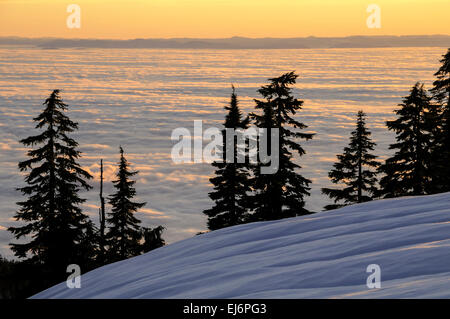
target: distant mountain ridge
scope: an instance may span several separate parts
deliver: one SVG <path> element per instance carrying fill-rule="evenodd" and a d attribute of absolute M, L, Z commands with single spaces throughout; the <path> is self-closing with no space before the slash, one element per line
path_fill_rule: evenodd
<path fill-rule="evenodd" d="M 45 49 L 72 48 L 120 48 L 149 49 L 153 48 L 158 49 L 292 49 L 325 48 L 367 48 L 402 47 L 450 47 L 450 35 L 420 35 L 416 36 L 359 36 L 337 37 L 309 37 L 287 38 L 254 38 L 238 37 L 214 39 L 201 38 L 139 39 L 120 40 L 108 39 L 78 39 L 42 38 L 0 37 L 0 45 L 19 45 L 34 46 Z"/>

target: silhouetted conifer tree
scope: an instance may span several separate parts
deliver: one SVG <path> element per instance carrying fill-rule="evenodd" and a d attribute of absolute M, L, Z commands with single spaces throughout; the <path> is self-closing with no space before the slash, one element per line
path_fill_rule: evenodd
<path fill-rule="evenodd" d="M 163 226 L 159 226 L 152 229 L 152 228 L 143 227 L 142 229 L 143 233 L 144 240 L 143 247 L 143 252 L 145 253 L 150 251 L 161 247 L 165 245 L 165 241 L 162 237 L 162 234 L 165 228 Z"/>
<path fill-rule="evenodd" d="M 380 195 L 386 197 L 395 197 L 407 195 L 419 195 L 428 193 L 430 188 L 431 174 L 429 167 L 431 161 L 430 152 L 433 142 L 433 134 L 434 118 L 430 103 L 431 99 L 423 88 L 423 84 L 417 83 L 410 92 L 410 96 L 403 98 L 403 103 L 398 105 L 402 108 L 395 111 L 398 117 L 395 121 L 387 121 L 388 128 L 396 133 L 396 137 L 397 143 L 391 144 L 390 149 L 396 150 L 395 154 L 386 160 L 384 164 L 380 166 L 380 172 L 384 175 L 380 181 Z"/>
<path fill-rule="evenodd" d="M 138 209 L 143 207 L 146 203 L 133 202 L 132 200 L 136 194 L 134 186 L 135 182 L 129 179 L 138 173 L 137 171 L 130 171 L 128 162 L 124 156 L 124 151 L 120 146 L 120 156 L 119 169 L 117 173 L 117 178 L 113 183 L 116 189 L 116 193 L 109 197 L 109 203 L 112 207 L 111 212 L 109 212 L 106 221 L 109 226 L 108 232 L 106 236 L 106 240 L 108 244 L 108 261 L 116 261 L 126 259 L 138 255 L 142 252 L 142 232 L 139 225 L 141 221 L 134 216 Z"/>
<path fill-rule="evenodd" d="M 435 74 L 437 80 L 433 82 L 433 87 L 431 90 L 433 97 L 437 104 L 439 120 L 435 127 L 436 131 L 434 145 L 432 152 L 433 186 L 433 192 L 445 192 L 450 191 L 450 107 L 450 47 L 441 61 L 442 65 Z"/>
<path fill-rule="evenodd" d="M 223 142 L 221 148 L 221 153 L 222 161 L 213 162 L 212 165 L 218 169 L 214 172 L 216 176 L 209 180 L 214 186 L 214 191 L 209 193 L 209 197 L 214 201 L 214 206 L 204 211 L 208 218 L 207 226 L 210 230 L 214 230 L 235 225 L 240 224 L 245 222 L 248 206 L 248 194 L 251 190 L 249 180 L 248 164 L 244 163 L 237 163 L 238 152 L 247 152 L 237 146 L 236 140 L 234 140 L 233 149 L 234 160 L 231 162 L 226 162 L 226 131 L 222 130 Z M 238 100 L 233 86 L 230 104 L 224 108 L 228 111 L 225 120 L 224 127 L 235 129 L 247 129 L 249 125 L 249 117 L 244 118 L 238 106 Z"/>
<path fill-rule="evenodd" d="M 88 222 L 89 224 L 80 241 L 80 246 L 79 250 L 78 250 L 80 254 L 78 259 L 82 263 L 79 265 L 84 265 L 82 269 L 83 272 L 86 272 L 96 268 L 104 265 L 104 259 L 99 258 L 100 254 L 100 245 L 99 230 L 90 219 Z"/>
<path fill-rule="evenodd" d="M 359 111 L 357 117 L 356 129 L 351 133 L 350 142 L 348 146 L 344 148 L 344 153 L 336 156 L 339 161 L 334 164 L 334 169 L 330 171 L 328 175 L 332 182 L 336 184 L 344 184 L 343 188 L 336 189 L 330 188 L 322 188 L 322 192 L 334 200 L 335 204 L 325 206 L 325 209 L 335 209 L 349 204 L 365 202 L 371 200 L 376 192 L 376 186 L 377 180 L 375 171 L 370 169 L 379 167 L 379 163 L 375 160 L 376 156 L 370 153 L 376 144 L 370 138 L 371 133 L 366 127 L 364 111 Z"/>
<path fill-rule="evenodd" d="M 310 140 L 314 134 L 298 132 L 308 127 L 292 117 L 301 109 L 303 102 L 293 96 L 291 86 L 295 84 L 298 76 L 293 71 L 269 80 L 270 84 L 263 86 L 258 92 L 263 96 L 264 100 L 255 99 L 256 108 L 263 111 L 263 115 L 251 114 L 256 122 L 257 127 L 267 129 L 268 153 L 272 153 L 270 142 L 273 127 L 279 129 L 279 168 L 274 174 L 261 174 L 261 166 L 268 165 L 261 163 L 260 158 L 261 152 L 258 152 L 259 163 L 255 166 L 253 184 L 254 193 L 252 197 L 254 211 L 249 220 L 271 220 L 307 214 L 311 213 L 304 208 L 304 197 L 309 195 L 309 189 L 310 180 L 297 173 L 296 169 L 302 168 L 293 161 L 293 151 L 301 156 L 306 153 L 296 139 Z"/>
<path fill-rule="evenodd" d="M 90 174 L 81 168 L 77 161 L 81 154 L 77 149 L 78 143 L 67 135 L 78 128 L 77 123 L 71 121 L 64 113 L 67 109 L 67 105 L 60 99 L 59 90 L 54 90 L 44 103 L 46 109 L 33 121 L 37 122 L 36 129 L 43 130 L 40 134 L 26 138 L 20 141 L 26 146 L 37 146 L 27 153 L 29 159 L 19 163 L 19 171 L 29 171 L 24 180 L 29 185 L 18 189 L 29 199 L 18 203 L 21 207 L 15 216 L 16 220 L 25 222 L 24 226 L 8 228 L 17 239 L 24 237 L 30 240 L 28 242 L 11 244 L 12 249 L 17 257 L 24 258 L 28 256 L 32 262 L 45 265 L 46 270 L 56 279 L 66 278 L 66 269 L 69 264 L 75 263 L 83 267 L 83 260 L 86 255 L 86 248 L 83 244 L 83 240 L 92 230 L 92 223 L 82 211 L 79 205 L 85 201 L 77 195 L 81 189 L 88 190 L 92 187 L 85 181 L 91 178 Z"/>

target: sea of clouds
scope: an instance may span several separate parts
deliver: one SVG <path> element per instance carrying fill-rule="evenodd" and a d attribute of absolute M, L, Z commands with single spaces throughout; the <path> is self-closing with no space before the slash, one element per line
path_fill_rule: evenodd
<path fill-rule="evenodd" d="M 212 189 L 209 181 L 214 169 L 208 164 L 173 164 L 171 157 L 171 133 L 175 128 L 185 127 L 192 131 L 194 120 L 203 120 L 204 129 L 222 124 L 225 113 L 223 107 L 228 103 L 233 83 L 236 88 L 241 107 L 245 113 L 254 111 L 254 98 L 259 98 L 257 89 L 270 78 L 295 69 L 300 75 L 294 94 L 305 101 L 303 110 L 296 117 L 309 126 L 307 132 L 317 133 L 314 139 L 302 144 L 308 153 L 299 160 L 302 174 L 312 180 L 311 196 L 307 200 L 307 208 L 318 211 L 330 201 L 320 194 L 320 188 L 330 185 L 327 175 L 337 155 L 347 143 L 358 110 L 363 109 L 368 115 L 368 125 L 378 146 L 375 153 L 382 159 L 390 154 L 388 147 L 395 136 L 385 128 L 385 121 L 394 117 L 393 111 L 416 81 L 423 81 L 429 89 L 441 57 L 446 52 L 441 48 L 332 49 L 268 50 L 174 50 L 152 49 L 72 49 L 46 50 L 31 48 L 0 46 L 0 255 L 13 257 L 8 245 L 13 239 L 6 227 L 19 224 L 13 219 L 21 194 L 14 189 L 23 185 L 23 177 L 17 168 L 17 161 L 25 159 L 26 148 L 17 141 L 37 132 L 32 119 L 41 112 L 43 102 L 53 89 L 60 89 L 64 100 L 69 106 L 68 116 L 79 124 L 79 131 L 74 135 L 83 153 L 81 164 L 95 176 L 92 182 L 94 189 L 82 195 L 87 200 L 83 208 L 97 223 L 98 209 L 99 160 L 103 158 L 105 167 L 105 194 L 111 194 L 119 146 L 123 147 L 133 169 L 139 170 L 136 187 L 139 200 L 148 204 L 137 214 L 145 226 L 163 225 L 166 229 L 164 236 L 168 243 L 190 237 L 206 229 L 206 218 L 201 212 L 212 205 L 207 195 Z"/>

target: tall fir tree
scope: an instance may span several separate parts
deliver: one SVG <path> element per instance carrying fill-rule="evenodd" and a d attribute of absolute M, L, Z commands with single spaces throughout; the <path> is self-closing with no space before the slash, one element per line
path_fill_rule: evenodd
<path fill-rule="evenodd" d="M 92 231 L 92 223 L 79 207 L 85 200 L 79 197 L 78 192 L 83 189 L 88 190 L 92 187 L 86 182 L 93 177 L 77 163 L 81 154 L 77 149 L 78 143 L 68 136 L 78 128 L 78 124 L 70 120 L 64 113 L 67 109 L 67 105 L 62 101 L 58 90 L 54 90 L 44 103 L 46 109 L 33 121 L 37 122 L 36 129 L 43 130 L 40 134 L 23 139 L 21 143 L 28 147 L 37 146 L 27 153 L 29 159 L 19 163 L 19 171 L 29 171 L 24 180 L 29 185 L 18 189 L 29 199 L 18 203 L 21 207 L 15 216 L 15 220 L 26 222 L 24 226 L 8 228 L 16 238 L 26 237 L 31 240 L 26 243 L 17 243 L 11 244 L 12 249 L 17 257 L 24 258 L 28 256 L 31 262 L 44 265 L 50 274 L 59 280 L 65 276 L 67 265 L 74 263 L 84 265 L 86 257 L 93 253 L 86 250 L 92 248 L 86 246 L 84 240 Z"/>
<path fill-rule="evenodd" d="M 371 132 L 367 129 L 365 120 L 366 116 L 363 111 L 359 111 L 357 115 L 356 129 L 351 133 L 350 142 L 348 146 L 344 148 L 343 154 L 337 155 L 339 161 L 334 164 L 334 169 L 329 172 L 328 176 L 334 184 L 341 184 L 346 185 L 342 188 L 337 189 L 331 188 L 322 188 L 322 192 L 334 200 L 334 204 L 325 206 L 327 210 L 341 207 L 349 204 L 365 202 L 373 199 L 377 190 L 376 185 L 377 181 L 375 169 L 379 166 L 379 162 L 375 160 L 378 157 L 370 153 L 376 145 L 371 139 Z"/>
<path fill-rule="evenodd" d="M 403 99 L 403 103 L 399 104 L 400 108 L 394 112 L 399 116 L 396 120 L 386 122 L 388 128 L 396 133 L 396 143 L 390 145 L 390 149 L 396 150 L 394 155 L 386 160 L 384 164 L 380 166 L 380 171 L 383 175 L 380 181 L 380 195 L 384 197 L 396 197 L 408 195 L 418 195 L 430 193 L 431 179 L 431 173 L 429 165 L 431 161 L 431 155 L 430 151 L 433 144 L 433 130 L 435 126 L 432 107 L 430 103 L 431 99 L 428 95 L 421 83 L 416 83 L 414 87 L 410 90 L 410 95 Z"/>
<path fill-rule="evenodd" d="M 251 190 L 249 181 L 250 175 L 247 163 L 238 163 L 238 155 L 241 151 L 245 158 L 246 151 L 237 146 L 237 139 L 233 139 L 233 159 L 230 163 L 226 161 L 227 156 L 226 149 L 226 129 L 222 130 L 223 141 L 220 149 L 221 161 L 212 162 L 212 166 L 216 167 L 215 177 L 209 179 L 214 187 L 214 191 L 209 193 L 209 197 L 214 201 L 214 206 L 203 213 L 208 216 L 207 227 L 211 230 L 237 225 L 245 222 L 248 208 L 248 195 Z M 238 100 L 233 86 L 230 104 L 224 107 L 228 112 L 225 118 L 224 128 L 239 129 L 246 130 L 249 126 L 249 117 L 244 117 L 238 105 Z"/>
<path fill-rule="evenodd" d="M 445 192 L 450 191 L 450 106 L 450 47 L 447 52 L 440 61 L 442 64 L 439 69 L 435 74 L 437 78 L 434 82 L 431 92 L 438 108 L 439 124 L 435 126 L 436 130 L 434 147 L 432 151 L 433 185 L 433 192 Z"/>
<path fill-rule="evenodd" d="M 108 203 L 113 207 L 109 213 L 105 222 L 110 226 L 106 235 L 106 240 L 108 248 L 108 260 L 112 262 L 129 258 L 140 254 L 143 248 L 141 243 L 143 235 L 139 224 L 142 222 L 133 215 L 147 203 L 140 203 L 131 201 L 136 196 L 136 191 L 133 186 L 136 182 L 129 179 L 138 173 L 138 171 L 130 171 L 128 162 L 125 157 L 122 147 L 120 147 L 120 156 L 119 169 L 117 173 L 117 179 L 113 181 L 114 186 L 117 190 L 115 194 L 111 195 L 108 199 Z"/>
<path fill-rule="evenodd" d="M 295 163 L 293 156 L 295 151 L 300 158 L 306 152 L 296 139 L 310 140 L 314 134 L 299 132 L 308 127 L 292 117 L 302 108 L 303 102 L 292 95 L 292 87 L 296 82 L 298 75 L 293 72 L 289 72 L 276 78 L 269 79 L 270 83 L 257 91 L 263 96 L 264 100 L 255 99 L 256 109 L 262 110 L 263 114 L 252 114 L 258 128 L 263 128 L 267 137 L 267 141 L 271 140 L 272 130 L 277 128 L 279 133 L 278 146 L 278 170 L 272 174 L 262 174 L 261 167 L 266 165 L 261 162 L 260 155 L 254 170 L 252 203 L 253 207 L 253 212 L 250 218 L 251 221 L 272 220 L 308 214 L 310 213 L 305 207 L 304 197 L 309 195 L 310 180 L 301 175 L 296 171 L 302 167 Z M 274 154 L 269 142 L 267 148 L 269 154 Z"/>

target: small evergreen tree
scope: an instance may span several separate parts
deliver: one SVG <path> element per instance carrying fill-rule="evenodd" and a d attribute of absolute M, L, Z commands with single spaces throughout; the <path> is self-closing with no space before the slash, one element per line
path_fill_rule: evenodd
<path fill-rule="evenodd" d="M 235 140 L 233 140 L 233 152 L 234 158 L 232 162 L 226 162 L 226 131 L 222 130 L 223 142 L 221 148 L 221 154 L 222 160 L 214 162 L 211 164 L 218 169 L 214 172 L 216 176 L 209 180 L 214 186 L 214 191 L 209 193 L 209 197 L 214 201 L 215 205 L 211 208 L 204 211 L 204 214 L 208 216 L 208 220 L 207 224 L 209 231 L 240 224 L 245 222 L 248 206 L 248 194 L 251 190 L 249 180 L 249 173 L 247 163 L 237 163 L 238 152 L 245 152 L 245 150 L 239 149 Z M 249 117 L 244 118 L 238 106 L 238 100 L 233 86 L 233 90 L 229 106 L 224 106 L 228 113 L 225 119 L 224 127 L 235 129 L 247 129 L 249 125 Z"/>
<path fill-rule="evenodd" d="M 143 252 L 145 253 L 150 251 L 161 247 L 165 245 L 165 241 L 162 237 L 162 234 L 165 228 L 163 226 L 159 226 L 152 229 L 152 228 L 143 227 L 142 229 L 143 233 L 144 240 L 143 247 Z"/>
<path fill-rule="evenodd" d="M 71 121 L 64 113 L 67 109 L 67 105 L 60 99 L 59 90 L 54 90 L 44 103 L 46 109 L 33 121 L 37 122 L 36 129 L 44 129 L 40 134 L 23 139 L 21 143 L 27 146 L 42 145 L 27 152 L 29 159 L 19 163 L 19 171 L 29 171 L 24 180 L 29 185 L 18 189 L 29 199 L 17 204 L 21 207 L 15 216 L 16 220 L 26 222 L 24 226 L 8 228 L 16 238 L 27 237 L 31 239 L 28 243 L 11 244 L 12 249 L 17 257 L 24 258 L 28 256 L 30 261 L 34 263 L 43 264 L 51 276 L 58 280 L 65 276 L 67 265 L 74 263 L 84 266 L 82 257 L 86 252 L 82 244 L 83 239 L 91 230 L 92 225 L 86 215 L 82 213 L 79 205 L 85 201 L 78 196 L 78 192 L 82 189 L 88 190 L 92 187 L 85 181 L 92 178 L 89 173 L 81 168 L 77 161 L 81 154 L 77 149 L 78 143 L 67 135 L 78 128 L 77 123 Z"/>
<path fill-rule="evenodd" d="M 322 188 L 322 192 L 334 200 L 335 205 L 330 205 L 324 206 L 327 210 L 341 207 L 349 204 L 365 202 L 371 200 L 376 192 L 376 186 L 377 180 L 376 175 L 376 171 L 371 170 L 371 168 L 376 168 L 380 165 L 375 159 L 377 157 L 369 152 L 373 151 L 376 144 L 370 138 L 371 132 L 367 130 L 365 120 L 365 113 L 362 111 L 358 111 L 357 118 L 356 130 L 351 133 L 349 146 L 344 148 L 344 153 L 336 156 L 339 161 L 334 164 L 334 169 L 329 172 L 328 176 L 334 184 L 343 184 L 346 186 L 340 189 Z"/>
<path fill-rule="evenodd" d="M 120 146 L 120 156 L 119 169 L 117 173 L 117 178 L 113 183 L 116 189 L 116 193 L 109 197 L 109 203 L 112 207 L 111 212 L 109 212 L 106 221 L 109 226 L 108 232 L 106 235 L 106 240 L 108 244 L 108 258 L 110 262 L 126 259 L 138 255 L 142 252 L 142 232 L 139 225 L 141 221 L 136 218 L 134 214 L 147 203 L 132 202 L 132 198 L 136 195 L 136 191 L 134 187 L 135 182 L 129 179 L 138 173 L 137 171 L 130 171 L 128 162 L 124 156 L 124 151 Z"/>
<path fill-rule="evenodd" d="M 433 192 L 443 192 L 450 191 L 450 106 L 450 47 L 447 52 L 440 61 L 442 64 L 438 71 L 434 74 L 438 79 L 433 83 L 433 87 L 431 90 L 433 97 L 437 104 L 439 121 L 438 121 L 439 125 L 435 124 L 435 143 L 432 151 L 433 187 Z"/>
<path fill-rule="evenodd" d="M 89 220 L 87 230 L 83 234 L 80 240 L 80 248 L 79 250 L 80 254 L 78 259 L 84 267 L 82 268 L 83 272 L 87 272 L 96 268 L 104 265 L 104 261 L 101 257 L 100 246 L 101 241 L 99 237 L 99 231 L 98 229 L 91 220 Z"/>
<path fill-rule="evenodd" d="M 384 164 L 380 166 L 380 172 L 384 175 L 380 181 L 380 195 L 386 197 L 396 197 L 408 195 L 419 195 L 428 193 L 431 179 L 431 175 L 429 167 L 430 160 L 430 152 L 433 142 L 433 120 L 430 102 L 431 99 L 423 88 L 423 84 L 417 83 L 410 92 L 409 96 L 404 98 L 400 108 L 394 112 L 398 115 L 398 119 L 386 123 L 389 129 L 395 132 L 397 143 L 391 144 L 390 149 L 396 150 L 395 154 L 386 160 Z"/>
<path fill-rule="evenodd" d="M 252 198 L 254 210 L 250 220 L 271 220 L 302 215 L 310 213 L 304 207 L 304 197 L 309 195 L 309 184 L 312 182 L 295 171 L 302 167 L 293 161 L 293 152 L 297 152 L 300 157 L 306 153 L 296 139 L 310 140 L 314 134 L 303 133 L 299 131 L 308 127 L 292 117 L 300 110 L 303 102 L 293 96 L 291 86 L 295 84 L 298 76 L 293 71 L 276 78 L 269 79 L 270 83 L 262 87 L 258 92 L 263 96 L 264 100 L 255 100 L 257 109 L 263 110 L 263 114 L 258 115 L 253 112 L 252 116 L 255 120 L 257 127 L 266 129 L 267 141 L 271 138 L 273 129 L 278 129 L 279 135 L 278 145 L 279 149 L 279 168 L 274 174 L 262 174 L 261 169 L 263 165 L 259 157 L 258 163 L 254 169 L 253 189 L 254 193 Z M 272 154 L 270 142 L 267 151 Z"/>

